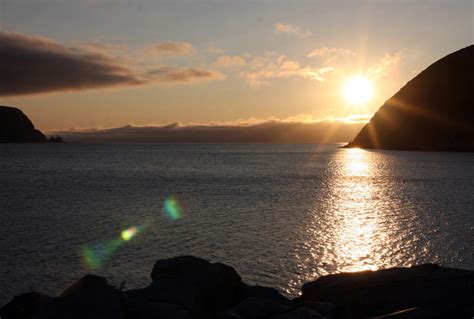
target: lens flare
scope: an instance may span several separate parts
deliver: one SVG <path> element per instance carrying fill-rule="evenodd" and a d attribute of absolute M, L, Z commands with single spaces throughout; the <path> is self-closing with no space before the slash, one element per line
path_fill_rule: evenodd
<path fill-rule="evenodd" d="M 137 227 L 133 226 L 127 229 L 122 231 L 121 233 L 121 237 L 124 241 L 128 241 L 129 240 L 136 235 L 139 231 Z"/>
<path fill-rule="evenodd" d="M 82 258 L 83 262 L 88 268 L 92 270 L 96 269 L 101 268 L 104 262 L 109 259 L 112 254 L 121 246 L 123 242 L 119 239 L 115 239 L 103 244 L 99 244 L 88 246 L 83 247 L 82 252 Z"/>
<path fill-rule="evenodd" d="M 81 255 L 83 263 L 87 268 L 93 270 L 101 268 L 106 261 L 125 243 L 144 230 L 146 226 L 131 226 L 120 233 L 120 238 L 116 238 L 109 241 L 105 243 L 101 243 L 93 245 L 87 246 L 82 247 Z"/>
<path fill-rule="evenodd" d="M 165 199 L 163 207 L 165 214 L 173 220 L 177 220 L 182 218 L 184 213 L 184 212 L 177 199 L 173 196 L 170 196 Z"/>

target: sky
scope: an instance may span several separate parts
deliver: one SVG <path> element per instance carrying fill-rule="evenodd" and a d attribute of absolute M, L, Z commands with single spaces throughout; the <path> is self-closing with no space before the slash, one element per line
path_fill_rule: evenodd
<path fill-rule="evenodd" d="M 428 1 L 384 1 L 310 1 L 176 0 L 172 1 L 132 0 L 0 0 L 0 105 L 17 106 L 28 115 L 38 128 L 44 131 L 73 131 L 105 129 L 126 126 L 156 126 L 178 123 L 182 126 L 197 125 L 220 125 L 235 126 L 268 122 L 289 123 L 310 123 L 324 121 L 336 121 L 346 123 L 365 122 L 389 98 L 409 80 L 438 59 L 474 42 L 474 12 L 472 0 Z M 373 87 L 373 97 L 361 104 L 354 105 L 344 97 L 344 82 L 357 75 L 368 79 Z"/>

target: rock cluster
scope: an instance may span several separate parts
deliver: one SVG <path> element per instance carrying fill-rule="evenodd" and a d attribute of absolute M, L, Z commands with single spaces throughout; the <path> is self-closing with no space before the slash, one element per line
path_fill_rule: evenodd
<path fill-rule="evenodd" d="M 301 297 L 291 300 L 285 297 L 273 288 L 246 285 L 232 267 L 219 263 L 212 263 L 189 255 L 156 261 L 151 274 L 152 282 L 146 288 L 124 291 L 110 286 L 105 278 L 88 274 L 68 288 L 59 297 L 50 297 L 37 292 L 29 292 L 17 296 L 0 310 L 0 319 L 41 318 L 93 318 L 112 319 L 131 318 L 144 319 L 149 318 L 178 319 L 199 318 L 220 319 L 269 318 L 273 319 L 368 318 L 471 318 L 474 314 L 474 271 L 439 267 L 431 264 L 416 266 L 409 268 L 395 268 L 371 272 L 345 273 L 325 276 L 303 285 Z"/>

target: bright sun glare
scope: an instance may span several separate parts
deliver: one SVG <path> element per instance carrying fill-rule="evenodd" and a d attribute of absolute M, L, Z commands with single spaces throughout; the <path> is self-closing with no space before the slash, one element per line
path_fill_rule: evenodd
<path fill-rule="evenodd" d="M 361 75 L 357 75 L 349 78 L 345 81 L 343 89 L 343 93 L 344 97 L 349 104 L 357 106 L 360 106 L 368 102 L 372 99 L 373 95 L 373 86 L 371 81 L 367 78 Z"/>

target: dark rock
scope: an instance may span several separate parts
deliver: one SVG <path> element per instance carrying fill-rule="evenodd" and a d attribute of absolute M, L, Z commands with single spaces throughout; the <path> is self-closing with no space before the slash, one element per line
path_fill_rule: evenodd
<path fill-rule="evenodd" d="M 295 305 L 295 306 L 300 307 L 308 308 L 314 310 L 322 315 L 326 317 L 334 317 L 336 314 L 336 307 L 334 304 L 326 302 L 322 302 L 306 301 L 297 299 L 293 301 Z"/>
<path fill-rule="evenodd" d="M 54 299 L 54 298 L 48 296 L 37 292 L 28 292 L 14 297 L 10 302 L 0 309 L 0 318 L 5 319 L 16 319 L 31 318 L 35 314 L 43 310 L 44 307 Z"/>
<path fill-rule="evenodd" d="M 194 313 L 213 312 L 226 309 L 239 302 L 239 293 L 242 285 L 241 278 L 232 267 L 218 263 L 211 263 L 207 261 L 196 257 L 188 256 L 183 256 L 157 261 L 154 266 L 151 275 L 153 283 L 143 291 L 149 300 L 172 303 L 182 305 Z"/>
<path fill-rule="evenodd" d="M 291 311 L 295 309 L 295 307 L 287 304 L 283 304 L 270 300 L 260 299 L 251 297 L 244 300 L 230 311 L 229 313 L 248 319 L 266 318 L 275 315 L 280 314 Z"/>
<path fill-rule="evenodd" d="M 84 318 L 119 319 L 124 318 L 124 297 L 121 292 L 117 290 L 113 287 L 108 285 L 107 280 L 103 277 L 91 275 L 87 275 L 68 288 L 53 302 L 48 304 L 35 318 L 49 318 L 47 319 L 60 318 L 80 319 Z"/>
<path fill-rule="evenodd" d="M 302 307 L 294 310 L 276 315 L 270 317 L 270 319 L 324 319 L 326 318 L 319 313 L 311 309 Z"/>
<path fill-rule="evenodd" d="M 276 302 L 286 304 L 290 303 L 290 300 L 282 295 L 279 291 L 273 288 L 258 286 L 250 286 L 243 284 L 241 290 L 241 300 L 252 297 L 259 299 L 275 301 Z"/>
<path fill-rule="evenodd" d="M 84 318 L 111 319 L 119 319 L 124 318 L 123 299 L 121 292 L 112 287 L 107 284 L 107 280 L 103 277 L 87 275 L 66 289 L 59 297 L 54 298 L 35 292 L 26 293 L 15 298 L 0 310 L 0 317 L 3 319 L 17 319 L 24 318 L 47 319 L 80 319 Z"/>
<path fill-rule="evenodd" d="M 163 302 L 157 302 L 150 299 L 147 293 L 147 289 L 137 289 L 124 292 L 126 308 L 126 318 L 142 319 L 149 318 L 191 318 L 191 314 L 186 308 L 181 305 Z"/>
<path fill-rule="evenodd" d="M 320 301 L 333 303 L 337 308 L 338 312 L 351 313 L 355 319 L 367 316 L 378 316 L 414 307 L 420 307 L 449 318 L 461 318 L 472 315 L 472 306 L 474 302 L 474 271 L 446 268 L 431 264 L 427 264 L 408 268 L 394 268 L 376 271 L 368 271 L 353 273 L 343 273 L 324 276 L 312 282 L 303 285 L 301 300 L 306 301 Z"/>
<path fill-rule="evenodd" d="M 225 313 L 221 313 L 217 314 L 216 319 L 246 319 L 240 315 L 236 313 L 230 312 L 223 312 Z"/>
<path fill-rule="evenodd" d="M 142 319 L 146 319 L 150 318 L 157 319 L 191 319 L 192 317 L 188 310 L 179 305 L 160 302 L 148 302 L 146 303 L 142 303 L 140 307 L 135 309 L 136 310 L 132 312 L 128 312 L 127 318 Z"/>
<path fill-rule="evenodd" d="M 38 130 L 36 130 L 29 118 L 20 110 L 14 107 L 0 106 L 0 143 L 30 143 L 47 142 L 46 137 Z"/>
<path fill-rule="evenodd" d="M 353 147 L 383 149 L 414 150 L 461 151 L 474 151 L 474 44 L 453 53 L 437 61 L 410 81 L 391 98 L 383 104 L 370 121 L 346 147 Z"/>
<path fill-rule="evenodd" d="M 52 143 L 64 143 L 63 139 L 59 136 L 51 136 L 48 141 Z"/>
<path fill-rule="evenodd" d="M 186 256 L 157 261 L 151 275 L 154 282 L 148 287 L 122 292 L 109 285 L 104 277 L 87 275 L 68 288 L 58 297 L 53 298 L 36 292 L 27 293 L 16 297 L 0 310 L 0 319 L 77 319 L 81 318 L 112 319 L 171 319 L 273 319 L 366 318 L 370 317 L 402 319 L 407 318 L 472 318 L 474 314 L 474 271 L 440 267 L 432 264 L 421 265 L 408 268 L 393 268 L 385 270 L 335 274 L 322 277 L 313 282 L 303 285 L 301 297 L 290 301 L 273 288 L 245 285 L 233 268 L 219 263 L 211 263 L 197 257 Z"/>
<path fill-rule="evenodd" d="M 168 274 L 181 274 L 186 273 L 190 276 L 196 273 L 196 270 L 202 270 L 207 269 L 210 263 L 203 259 L 197 257 L 191 256 L 180 256 L 171 258 L 167 259 L 162 259 L 155 262 L 151 275 L 152 280 L 155 281 L 159 279 L 159 278 Z"/>
<path fill-rule="evenodd" d="M 421 308 L 409 308 L 411 309 L 407 309 L 390 314 L 378 317 L 374 317 L 374 319 L 439 319 L 443 318 L 436 314 L 431 311 Z"/>

